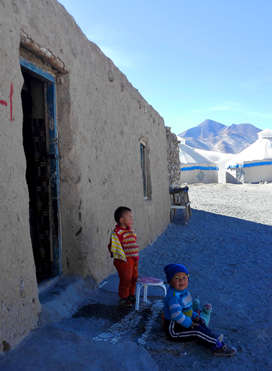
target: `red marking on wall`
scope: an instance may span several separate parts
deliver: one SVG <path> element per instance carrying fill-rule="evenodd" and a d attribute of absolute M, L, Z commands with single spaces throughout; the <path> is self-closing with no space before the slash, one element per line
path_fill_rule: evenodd
<path fill-rule="evenodd" d="M 10 86 L 10 92 L 9 96 L 10 104 L 10 121 L 13 121 L 13 104 L 12 100 L 13 96 L 13 83 L 11 83 Z"/>
<path fill-rule="evenodd" d="M 13 115 L 13 83 L 11 83 L 10 86 L 9 98 L 10 112 L 10 121 L 13 121 L 14 120 Z M 8 105 L 7 101 L 3 100 L 0 100 L 0 105 L 2 105 L 7 107 Z"/>

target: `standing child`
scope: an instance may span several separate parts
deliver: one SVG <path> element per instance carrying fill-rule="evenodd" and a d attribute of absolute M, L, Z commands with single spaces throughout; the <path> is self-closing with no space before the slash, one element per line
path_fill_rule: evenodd
<path fill-rule="evenodd" d="M 114 259 L 114 265 L 117 270 L 119 277 L 119 286 L 120 306 L 131 306 L 135 301 L 135 296 L 136 284 L 138 275 L 139 246 L 137 245 L 136 234 L 132 229 L 133 225 L 133 216 L 132 211 L 128 207 L 120 206 L 115 210 L 114 217 L 117 224 L 116 225 L 112 233 L 110 242 L 108 246 L 111 255 Z"/>
<path fill-rule="evenodd" d="M 200 318 L 198 314 L 192 310 L 192 297 L 190 293 L 187 289 L 189 276 L 188 270 L 182 264 L 169 264 L 164 268 L 169 286 L 170 284 L 164 304 L 164 328 L 169 338 L 183 342 L 187 340 L 192 340 L 197 341 L 211 349 L 214 355 L 221 356 L 233 356 L 236 352 L 235 348 L 227 346 L 223 341 L 223 335 L 217 336 L 206 326 L 204 320 Z"/>

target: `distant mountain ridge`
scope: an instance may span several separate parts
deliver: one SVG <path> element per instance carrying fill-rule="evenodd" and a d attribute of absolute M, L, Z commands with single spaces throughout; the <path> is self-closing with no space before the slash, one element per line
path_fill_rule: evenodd
<path fill-rule="evenodd" d="M 238 153 L 257 140 L 260 129 L 253 125 L 248 123 L 234 124 L 227 126 L 221 123 L 208 119 L 197 126 L 182 132 L 179 136 L 184 138 L 187 144 L 195 148 L 230 153 Z"/>

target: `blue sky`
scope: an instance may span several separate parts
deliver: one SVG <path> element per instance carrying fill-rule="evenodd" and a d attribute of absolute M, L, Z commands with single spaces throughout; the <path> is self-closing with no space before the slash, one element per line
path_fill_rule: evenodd
<path fill-rule="evenodd" d="M 171 126 L 173 131 L 177 134 L 200 123 L 208 118 L 229 125 L 233 123 L 251 123 L 260 128 L 272 128 L 272 1 L 266 0 L 141 0 L 134 1 L 121 0 L 60 0 L 89 39 L 97 44 L 102 50 L 121 70 L 149 103 L 163 116 L 166 125 Z"/>

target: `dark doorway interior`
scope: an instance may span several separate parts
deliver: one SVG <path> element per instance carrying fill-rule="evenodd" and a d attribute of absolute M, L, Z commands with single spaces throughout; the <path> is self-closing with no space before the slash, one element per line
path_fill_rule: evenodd
<path fill-rule="evenodd" d="M 49 138 L 47 96 L 48 83 L 31 72 L 22 68 L 22 72 L 24 79 L 24 84 L 21 92 L 23 112 L 23 143 L 26 159 L 26 181 L 28 186 L 29 198 L 29 218 L 31 238 L 38 282 L 52 277 L 58 274 L 55 261 L 54 246 L 59 244 L 55 241 L 58 236 L 54 232 L 59 228 L 55 225 L 57 222 L 56 217 L 57 209 L 54 212 L 51 188 L 55 186 L 52 182 L 55 178 L 50 176 L 51 172 L 50 163 L 50 152 L 49 150 L 50 142 Z"/>

